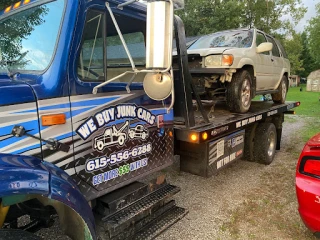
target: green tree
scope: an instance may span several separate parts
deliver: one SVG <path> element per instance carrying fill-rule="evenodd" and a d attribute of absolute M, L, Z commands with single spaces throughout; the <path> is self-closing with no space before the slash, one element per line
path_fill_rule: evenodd
<path fill-rule="evenodd" d="M 194 35 L 198 35 L 235 28 L 244 27 L 255 27 L 269 33 L 273 33 L 279 30 L 284 33 L 288 32 L 304 15 L 307 9 L 301 5 L 301 0 L 220 0 L 186 0 L 185 9 L 178 12 L 178 14 L 184 22 L 186 27 L 186 32 L 188 36 Z M 290 13 L 291 20 L 284 20 L 281 16 L 287 15 Z"/>
<path fill-rule="evenodd" d="M 314 59 L 311 55 L 309 47 L 308 40 L 307 32 L 305 30 L 301 35 L 302 44 L 303 48 L 301 56 L 301 58 L 303 61 L 303 66 L 304 70 L 298 72 L 298 76 L 299 75 L 303 77 L 308 77 L 309 74 L 313 71 L 317 69 L 316 66 L 315 60 Z"/>
<path fill-rule="evenodd" d="M 288 58 L 291 64 L 291 74 L 294 75 L 299 73 L 300 72 L 305 70 L 303 66 L 302 54 L 303 50 L 303 46 L 302 41 L 301 34 L 293 32 L 290 37 L 283 39 L 284 47 L 288 56 Z"/>
<path fill-rule="evenodd" d="M 301 0 L 243 0 L 245 13 L 245 17 L 243 21 L 243 25 L 250 27 L 255 27 L 264 31 L 268 33 L 272 33 L 278 30 L 285 32 L 291 31 L 291 28 L 301 20 L 306 12 L 306 8 L 301 5 Z M 283 19 L 282 16 L 290 14 L 291 19 Z"/>
<path fill-rule="evenodd" d="M 206 34 L 218 31 L 227 29 L 238 28 L 241 24 L 244 12 L 243 9 L 243 4 L 241 1 L 231 0 L 186 0 L 185 9 L 178 11 L 177 14 L 181 17 L 185 24 L 186 32 L 187 36 L 192 36 Z"/>
<path fill-rule="evenodd" d="M 24 56 L 27 52 L 24 51 L 22 47 L 22 40 L 28 36 L 34 29 L 34 27 L 39 25 L 43 23 L 43 15 L 47 14 L 48 10 L 46 6 L 37 6 L 39 7 L 27 10 L 26 14 L 22 15 L 5 18 L 0 21 L 0 49 L 3 61 L 19 61 L 22 66 L 24 64 L 23 59 Z M 5 6 L 10 5 L 10 1 L 6 1 L 5 5 Z"/>
<path fill-rule="evenodd" d="M 308 34 L 309 34 L 308 39 L 309 47 L 311 55 L 311 56 L 314 60 L 316 64 L 315 68 L 316 67 L 320 68 L 320 33 L 320 4 L 319 2 L 316 6 L 316 12 L 317 10 L 316 16 L 311 19 L 307 28 Z"/>

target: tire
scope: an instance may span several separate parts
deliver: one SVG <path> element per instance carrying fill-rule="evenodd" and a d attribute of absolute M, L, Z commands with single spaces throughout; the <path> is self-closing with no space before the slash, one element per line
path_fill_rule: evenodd
<path fill-rule="evenodd" d="M 144 131 L 142 134 L 142 139 L 145 140 L 146 138 L 146 133 Z"/>
<path fill-rule="evenodd" d="M 272 94 L 272 99 L 274 103 L 282 104 L 285 103 L 288 88 L 287 85 L 287 77 L 284 75 L 282 78 L 280 83 L 278 87 L 278 93 Z"/>
<path fill-rule="evenodd" d="M 129 131 L 129 136 L 132 140 L 135 136 L 135 132 L 133 131 Z"/>
<path fill-rule="evenodd" d="M 124 136 L 120 136 L 118 140 L 119 145 L 122 146 L 123 146 L 125 141 L 125 137 Z"/>
<path fill-rule="evenodd" d="M 230 83 L 228 84 L 227 89 L 227 94 L 226 98 L 228 107 L 230 111 L 238 113 L 244 113 L 248 111 L 251 105 L 252 93 L 252 88 L 251 90 L 252 82 L 252 77 L 248 71 L 246 70 L 240 70 L 234 74 L 232 79 Z"/>
<path fill-rule="evenodd" d="M 102 141 L 99 141 L 97 144 L 97 148 L 100 152 L 101 151 L 104 149 L 104 145 Z"/>
<path fill-rule="evenodd" d="M 254 162 L 253 150 L 254 148 L 254 140 L 256 128 L 258 124 L 256 122 L 255 124 L 251 126 L 246 128 L 245 131 L 244 151 L 244 154 L 242 160 L 253 162 Z"/>
<path fill-rule="evenodd" d="M 274 124 L 272 123 L 260 123 L 257 127 L 256 129 L 254 141 L 254 145 L 253 154 L 255 161 L 263 164 L 267 165 L 271 164 L 274 159 L 277 143 L 277 132 Z"/>

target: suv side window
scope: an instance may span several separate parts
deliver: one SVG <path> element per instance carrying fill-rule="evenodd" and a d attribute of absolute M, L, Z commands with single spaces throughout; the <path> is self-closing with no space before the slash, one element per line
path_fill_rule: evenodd
<path fill-rule="evenodd" d="M 267 36 L 268 42 L 270 42 L 274 45 L 273 46 L 272 52 L 273 56 L 278 57 L 280 57 L 280 52 L 278 46 L 274 40 L 274 39 L 269 36 Z"/>
<path fill-rule="evenodd" d="M 84 28 L 80 55 L 79 55 L 77 68 L 78 76 L 83 82 L 105 81 L 105 58 L 103 57 L 105 54 L 103 38 L 104 33 L 103 28 L 105 16 L 104 13 L 97 11 L 93 10 L 89 10 L 87 16 L 85 26 Z"/>
<path fill-rule="evenodd" d="M 286 58 L 287 58 L 287 56 L 286 52 L 284 48 L 280 42 L 279 40 L 275 39 L 274 39 L 276 42 L 281 51 L 283 57 Z"/>
<path fill-rule="evenodd" d="M 256 46 L 258 46 L 262 43 L 267 42 L 266 38 L 265 38 L 264 34 L 260 33 L 262 32 L 257 32 L 256 42 Z M 267 52 L 264 52 L 262 53 L 261 54 L 269 55 L 271 53 Z"/>

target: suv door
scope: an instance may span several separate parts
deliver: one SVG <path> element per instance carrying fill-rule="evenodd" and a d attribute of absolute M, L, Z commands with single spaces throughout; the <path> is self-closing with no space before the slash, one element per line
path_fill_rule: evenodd
<path fill-rule="evenodd" d="M 270 52 L 265 52 L 257 54 L 256 55 L 256 77 L 257 91 L 266 90 L 271 88 L 272 86 L 273 72 L 273 66 Z M 267 41 L 266 37 L 265 37 L 264 33 L 260 32 L 261 31 L 256 31 L 256 47 L 257 47 L 262 43 Z"/>
<path fill-rule="evenodd" d="M 165 105 L 169 103 L 152 101 L 146 96 L 141 83 L 145 74 L 137 75 L 132 84 L 130 93 L 125 89 L 132 76 L 132 74 L 121 78 L 99 89 L 98 94 L 92 94 L 93 88 L 99 84 L 131 69 L 130 62 L 111 19 L 103 4 L 100 10 L 88 10 L 84 27 L 80 27 L 83 32 L 79 45 L 74 47 L 76 57 L 72 69 L 74 74 L 70 79 L 70 83 L 72 95 L 70 99 L 74 135 L 75 170 L 79 187 L 88 200 L 116 189 L 154 171 L 160 170 L 173 163 L 173 113 L 166 114 Z M 122 32 L 137 68 L 145 68 L 145 45 L 145 17 L 133 13 L 129 16 L 120 10 L 115 16 Z M 158 124 L 160 119 L 164 119 L 164 125 Z"/>
<path fill-rule="evenodd" d="M 267 40 L 273 44 L 272 55 L 272 59 L 271 57 L 273 68 L 273 78 L 271 84 L 272 84 L 271 87 L 272 89 L 276 89 L 278 86 L 282 77 L 282 72 L 284 64 L 283 59 L 280 55 L 280 51 L 278 46 L 275 41 L 272 37 L 267 35 Z"/>

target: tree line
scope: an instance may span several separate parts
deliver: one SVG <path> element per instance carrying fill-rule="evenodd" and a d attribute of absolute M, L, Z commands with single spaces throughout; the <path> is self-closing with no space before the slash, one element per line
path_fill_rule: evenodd
<path fill-rule="evenodd" d="M 198 36 L 224 30 L 245 27 L 255 27 L 276 37 L 282 42 L 286 50 L 289 59 L 291 63 L 291 74 L 297 74 L 303 77 L 307 77 L 310 72 L 320 68 L 320 33 L 320 3 L 316 5 L 317 14 L 309 22 L 302 33 L 294 31 L 294 27 L 303 17 L 307 10 L 302 4 L 300 0 L 185 0 L 185 8 L 177 12 L 184 22 L 187 36 Z M 27 34 L 32 26 L 39 24 L 41 13 L 34 13 L 37 14 L 20 26 L 15 25 L 13 29 L 17 32 L 21 31 L 21 35 Z M 14 3 L 16 0 L 1 0 L 0 6 L 0 10 Z M 8 42 L 15 39 L 7 39 L 7 36 L 0 34 L 1 41 L 7 40 Z M 10 26 L 1 26 L 4 28 Z"/>
<path fill-rule="evenodd" d="M 320 48 L 318 47 L 320 43 L 320 10 L 320 4 L 316 5 L 317 15 L 311 20 L 302 33 L 296 32 L 294 28 L 304 16 L 307 10 L 302 4 L 301 0 L 185 0 L 185 9 L 178 11 L 177 14 L 181 17 L 185 24 L 186 32 L 187 36 L 198 36 L 229 29 L 255 27 L 274 36 L 281 41 L 285 48 L 289 59 L 291 63 L 291 74 L 297 74 L 303 77 L 307 77 L 310 72 L 320 68 Z"/>

